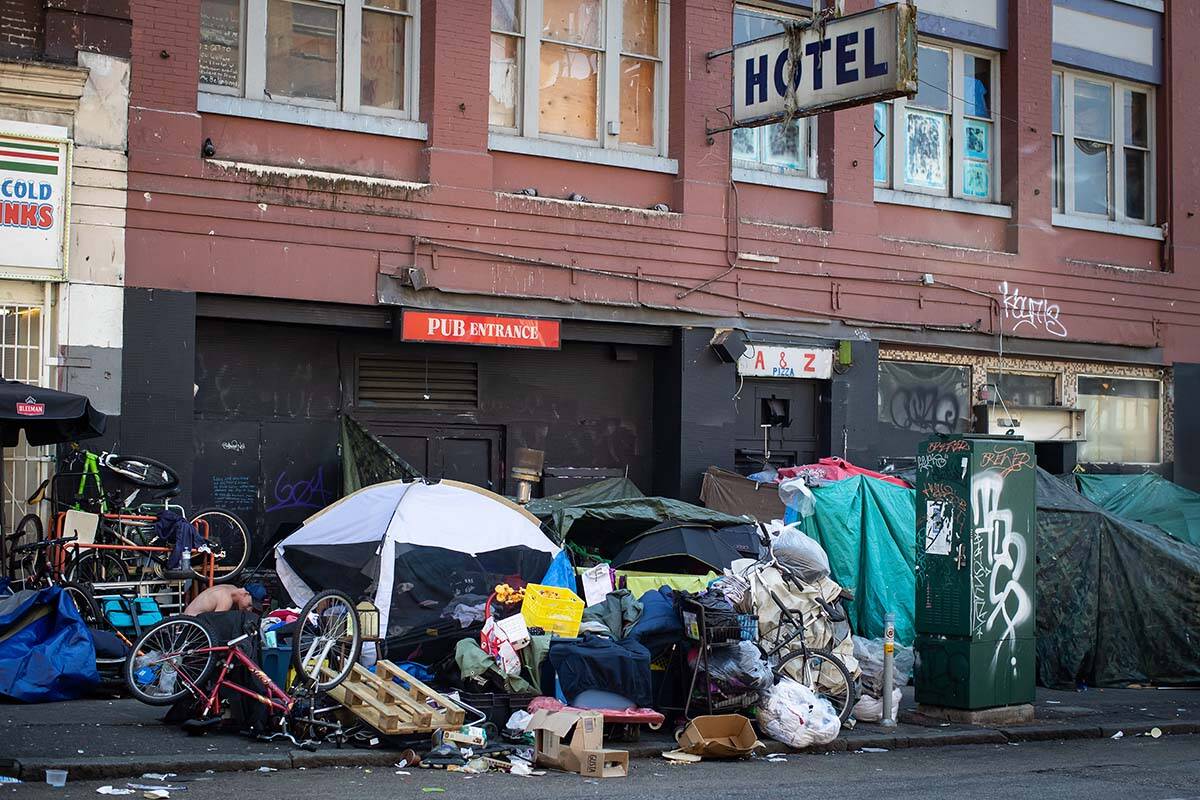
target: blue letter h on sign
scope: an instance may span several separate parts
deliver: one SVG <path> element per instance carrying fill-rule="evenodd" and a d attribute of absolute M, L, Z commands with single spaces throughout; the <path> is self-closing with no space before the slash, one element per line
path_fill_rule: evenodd
<path fill-rule="evenodd" d="M 747 107 L 757 102 L 763 102 L 767 101 L 768 83 L 768 56 L 764 54 L 755 59 L 746 60 L 745 93 Z"/>

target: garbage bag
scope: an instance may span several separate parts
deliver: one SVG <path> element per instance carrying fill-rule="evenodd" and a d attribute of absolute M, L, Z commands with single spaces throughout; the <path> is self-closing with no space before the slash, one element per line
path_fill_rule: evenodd
<path fill-rule="evenodd" d="M 869 639 L 855 635 L 853 639 L 853 652 L 861 670 L 864 693 L 871 694 L 877 698 L 882 695 L 883 649 L 884 642 L 883 638 Z M 914 653 L 912 647 L 905 647 L 896 642 L 893 657 L 893 687 L 903 687 L 907 684 L 912 673 L 914 664 Z"/>
<path fill-rule="evenodd" d="M 807 583 L 813 583 L 830 576 L 830 566 L 828 557 L 821 545 L 814 539 L 795 527 L 786 526 L 772 542 L 772 554 L 777 561 L 797 572 L 802 580 Z"/>
<path fill-rule="evenodd" d="M 881 698 L 864 693 L 853 707 L 852 715 L 858 722 L 881 722 L 883 717 L 883 704 Z M 897 714 L 902 698 L 902 691 L 897 687 L 893 692 L 893 701 L 891 721 L 895 723 Z"/>
<path fill-rule="evenodd" d="M 782 678 L 774 687 L 765 693 L 759 708 L 758 719 L 764 730 L 769 736 L 796 749 L 827 744 L 838 736 L 841 726 L 839 718 L 829 701 L 819 696 L 806 686 L 787 678 Z"/>
<path fill-rule="evenodd" d="M 770 688 L 774 677 L 770 666 L 763 660 L 757 647 L 750 641 L 742 641 L 731 644 L 712 647 L 708 655 L 708 670 L 710 678 L 719 685 L 726 695 L 732 696 L 754 691 L 760 691 Z"/>
<path fill-rule="evenodd" d="M 553 559 L 541 581 L 541 585 L 568 589 L 573 592 L 578 591 L 577 579 L 568 551 L 564 549 Z"/>
<path fill-rule="evenodd" d="M 807 485 L 803 476 L 783 481 L 779 484 L 779 497 L 786 507 L 797 514 L 800 519 L 810 516 L 815 512 L 815 497 Z"/>

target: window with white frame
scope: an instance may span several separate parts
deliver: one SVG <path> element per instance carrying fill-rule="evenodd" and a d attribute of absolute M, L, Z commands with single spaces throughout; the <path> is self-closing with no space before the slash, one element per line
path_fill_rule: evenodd
<path fill-rule="evenodd" d="M 751 128 L 737 128 L 732 131 L 733 158 L 735 167 L 805 175 L 815 175 L 815 152 L 811 146 L 814 140 L 815 117 Z M 738 3 L 734 8 L 733 31 L 734 45 L 783 32 L 786 22 L 801 18 L 794 14 L 766 6 Z"/>
<path fill-rule="evenodd" d="M 1119 463 L 1152 464 L 1161 463 L 1162 425 L 1161 382 L 1157 380 L 1080 375 L 1078 379 L 1078 406 L 1085 410 L 1086 441 L 1080 443 L 1078 457 L 1080 461 L 1090 463 Z"/>
<path fill-rule="evenodd" d="M 1087 74 L 1056 70 L 1052 75 L 1052 135 L 1054 166 L 1054 209 L 1062 214 L 1107 218 L 1115 221 L 1136 224 L 1154 224 L 1154 96 L 1151 88 Z"/>
<path fill-rule="evenodd" d="M 639 150 L 658 154 L 665 151 L 666 99 L 667 0 L 493 0 L 491 54 L 489 124 L 493 130 L 535 138 L 543 138 L 615 149 Z"/>
<path fill-rule="evenodd" d="M 917 96 L 874 105 L 874 179 L 877 186 L 903 191 L 949 196 L 972 201 L 995 202 L 998 196 L 999 55 L 933 43 L 920 43 L 918 55 L 919 84 Z"/>
<path fill-rule="evenodd" d="M 343 111 L 411 117 L 415 102 L 416 0 L 201 0 L 200 81 L 202 91 Z"/>

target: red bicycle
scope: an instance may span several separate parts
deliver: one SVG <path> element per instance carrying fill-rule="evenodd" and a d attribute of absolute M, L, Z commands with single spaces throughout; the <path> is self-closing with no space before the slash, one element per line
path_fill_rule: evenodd
<path fill-rule="evenodd" d="M 331 589 L 314 595 L 302 608 L 293 637 L 293 663 L 297 674 L 290 692 L 279 686 L 237 646 L 258 632 L 247 632 L 223 644 L 215 644 L 213 631 L 200 618 L 184 615 L 171 616 L 148 630 L 136 641 L 124 666 L 124 678 L 133 696 L 150 705 L 169 705 L 190 696 L 196 700 L 196 717 L 184 726 L 196 731 L 220 723 L 224 710 L 221 695 L 223 689 L 233 691 L 266 706 L 278 731 L 265 738 L 283 737 L 300 746 L 331 740 L 341 743 L 346 735 L 333 713 L 336 704 L 320 707 L 320 695 L 343 682 L 352 670 L 361 650 L 362 634 L 358 613 L 349 596 Z M 264 687 L 266 693 L 241 685 L 229 677 L 235 666 L 245 667 Z"/>

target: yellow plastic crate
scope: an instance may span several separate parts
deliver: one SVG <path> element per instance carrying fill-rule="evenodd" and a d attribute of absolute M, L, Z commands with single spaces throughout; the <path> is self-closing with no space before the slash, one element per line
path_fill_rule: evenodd
<path fill-rule="evenodd" d="M 563 637 L 572 638 L 577 637 L 585 605 L 583 600 L 569 590 L 557 587 L 529 584 L 527 585 L 521 612 L 528 627 L 541 627 L 548 633 L 553 633 Z"/>

